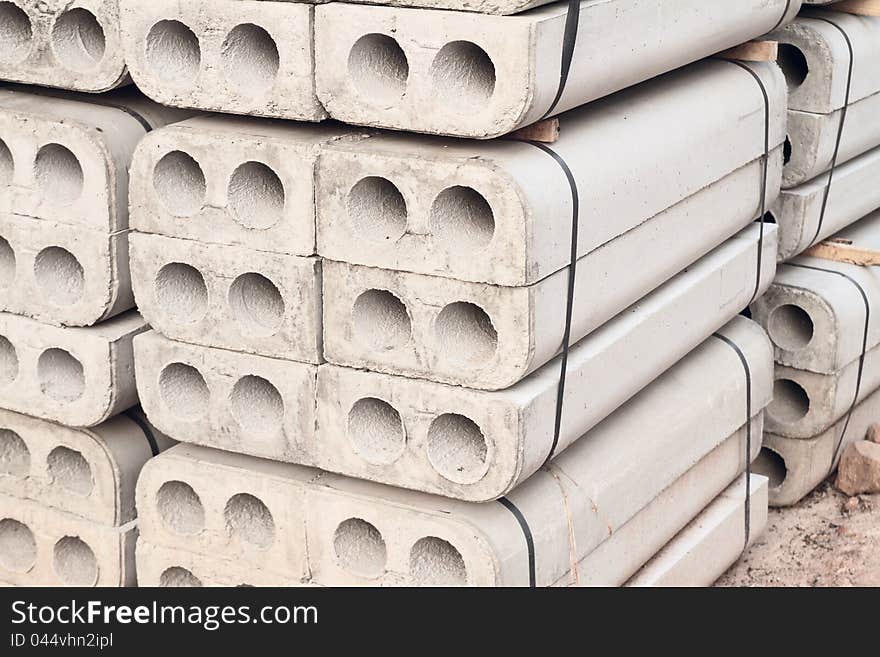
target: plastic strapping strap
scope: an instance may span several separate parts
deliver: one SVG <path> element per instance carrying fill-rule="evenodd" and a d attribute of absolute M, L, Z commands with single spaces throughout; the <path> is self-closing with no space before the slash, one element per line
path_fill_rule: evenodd
<path fill-rule="evenodd" d="M 828 176 L 828 182 L 824 189 L 820 215 L 815 234 L 811 241 L 811 245 L 815 244 L 819 239 L 825 218 L 834 176 L 838 161 L 841 144 L 850 102 L 854 63 L 854 50 L 851 40 L 845 30 L 832 20 L 826 18 L 807 14 L 807 17 L 825 22 L 833 26 L 839 30 L 846 41 L 849 52 L 849 62 L 844 105 L 841 110 L 840 122 Z"/>
<path fill-rule="evenodd" d="M 124 412 L 124 415 L 134 422 L 142 431 L 148 443 L 153 456 L 158 456 L 160 452 L 155 436 L 149 424 L 136 412 L 131 409 Z"/>
<path fill-rule="evenodd" d="M 123 105 L 119 105 L 114 103 L 104 102 L 103 105 L 119 110 L 127 114 L 139 122 L 146 132 L 149 133 L 155 128 L 139 113 L 129 107 Z"/>
<path fill-rule="evenodd" d="M 497 501 L 508 509 L 517 521 L 523 533 L 526 542 L 528 559 L 529 587 L 536 588 L 536 572 L 535 549 L 533 536 L 527 521 L 518 507 L 506 497 L 502 497 Z"/>
<path fill-rule="evenodd" d="M 824 272 L 843 277 L 856 287 L 862 298 L 865 308 L 865 319 L 861 353 L 859 358 L 856 385 L 852 402 L 847 412 L 843 428 L 833 451 L 829 473 L 833 471 L 856 405 L 858 404 L 866 356 L 870 318 L 870 306 L 867 294 L 862 286 L 853 278 L 846 273 L 821 267 L 789 262 L 789 266 L 805 269 Z"/>
<path fill-rule="evenodd" d="M 581 0 L 569 0 L 566 15 L 563 36 L 560 76 L 556 94 L 549 108 L 539 120 L 546 119 L 554 112 L 564 92 L 569 75 L 572 61 L 577 42 Z"/>

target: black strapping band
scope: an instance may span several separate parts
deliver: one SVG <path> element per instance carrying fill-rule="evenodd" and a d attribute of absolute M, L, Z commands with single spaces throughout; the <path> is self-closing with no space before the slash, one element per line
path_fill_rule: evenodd
<path fill-rule="evenodd" d="M 535 549 L 533 536 L 527 521 L 521 511 L 505 496 L 497 500 L 503 506 L 508 509 L 517 521 L 523 533 L 526 542 L 528 557 L 529 583 L 529 588 L 536 588 L 536 582 Z"/>
<path fill-rule="evenodd" d="M 781 27 L 786 18 L 791 7 L 791 0 L 786 0 L 785 8 L 782 15 L 777 23 L 770 31 L 771 33 Z"/>
<path fill-rule="evenodd" d="M 124 412 L 124 415 L 134 422 L 142 431 L 148 443 L 153 456 L 158 456 L 160 452 L 155 436 L 149 424 L 136 412 L 132 409 L 129 409 Z"/>
<path fill-rule="evenodd" d="M 744 524 L 744 538 L 743 553 L 749 547 L 751 528 L 751 485 L 752 465 L 751 461 L 752 443 L 752 378 L 749 363 L 740 347 L 726 336 L 715 332 L 712 336 L 721 340 L 733 349 L 737 355 L 744 369 L 746 386 L 746 466 L 745 470 L 746 482 Z"/>
<path fill-rule="evenodd" d="M 556 94 L 550 106 L 540 120 L 546 119 L 554 112 L 566 88 L 574 53 L 576 47 L 580 13 L 580 0 L 569 0 L 566 14 L 563 37 L 561 60 L 560 78 Z"/>
<path fill-rule="evenodd" d="M 131 108 L 126 106 L 113 103 L 98 101 L 102 104 L 108 107 L 119 110 L 127 114 L 136 120 L 144 128 L 145 132 L 150 133 L 154 128 L 146 119 L 145 117 Z"/>
<path fill-rule="evenodd" d="M 824 272 L 843 277 L 856 287 L 862 298 L 865 308 L 865 320 L 862 344 L 862 349 L 858 365 L 857 378 L 853 400 L 847 412 L 843 428 L 833 451 L 829 473 L 833 471 L 853 413 L 858 403 L 862 381 L 867 350 L 867 346 L 870 318 L 870 306 L 867 294 L 862 286 L 853 278 L 846 273 L 821 267 L 796 263 L 787 263 L 791 266 L 816 271 Z"/>

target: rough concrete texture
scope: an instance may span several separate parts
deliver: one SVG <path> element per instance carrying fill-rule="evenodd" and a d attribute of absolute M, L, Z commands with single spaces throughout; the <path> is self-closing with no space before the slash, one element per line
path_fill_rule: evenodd
<path fill-rule="evenodd" d="M 880 445 L 864 440 L 850 444 L 845 451 L 840 462 L 835 486 L 843 492 L 852 496 L 868 493 L 869 494 L 880 493 Z"/>
<path fill-rule="evenodd" d="M 874 183 L 880 176 L 880 148 L 876 148 L 842 165 L 835 171 L 824 216 L 822 216 L 822 205 L 830 177 L 827 173 L 796 187 L 782 192 L 771 212 L 779 227 L 779 262 L 786 261 L 799 254 L 818 240 L 823 240 L 872 212 L 880 207 L 880 187 Z"/>
<path fill-rule="evenodd" d="M 321 296 L 321 261 L 317 258 L 258 252 L 244 247 L 226 246 L 134 232 L 130 237 L 132 282 L 137 306 L 151 326 L 167 337 L 185 342 L 312 363 L 322 363 Z"/>
<path fill-rule="evenodd" d="M 530 285 L 568 265 L 572 225 L 572 192 L 560 164 L 535 144 L 511 140 L 477 142 L 384 133 L 367 139 L 338 141 L 325 147 L 318 162 L 318 252 L 329 259 L 370 266 L 511 286 Z M 718 226 L 742 226 L 759 214 L 764 148 L 764 98 L 752 75 L 730 62 L 711 59 L 562 115 L 560 137 L 551 147 L 567 163 L 579 191 L 578 253 L 580 257 L 650 220 L 679 223 L 704 213 L 715 217 Z M 752 65 L 770 94 L 770 142 L 772 150 L 768 188 L 768 207 L 779 192 L 786 116 L 785 84 L 775 65 Z M 708 98 L 715 105 L 711 112 L 702 107 Z"/>
<path fill-rule="evenodd" d="M 560 362 L 557 358 L 509 389 L 489 392 L 328 365 L 318 368 L 318 432 L 310 465 L 355 477 L 471 501 L 486 501 L 501 497 L 539 469 L 547 459 L 553 444 Z M 741 304 L 718 305 L 717 292 L 722 281 L 744 276 L 753 263 L 753 254 L 732 253 L 723 247 L 571 348 L 567 367 L 566 390 L 556 456 L 594 427 L 730 319 Z M 759 362 L 766 366 L 773 358 L 765 333 L 753 325 L 754 338 L 764 351 Z M 723 370 L 733 354 L 716 349 L 717 364 L 704 366 L 711 371 L 727 371 L 734 380 L 739 376 L 736 370 Z M 277 459 L 278 455 L 265 449 L 261 441 L 250 440 L 244 452 Z"/>
<path fill-rule="evenodd" d="M 861 355 L 864 341 L 867 351 L 880 344 L 880 324 L 873 310 L 880 304 L 880 283 L 874 268 L 809 257 L 801 257 L 779 267 L 775 279 L 764 296 L 756 300 L 751 307 L 752 316 L 765 328 L 774 344 L 776 362 L 790 367 L 827 374 L 839 371 Z M 850 240 L 862 248 L 880 249 L 880 212 L 876 212 L 834 236 Z M 866 318 L 864 291 L 870 313 Z M 864 336 L 866 319 L 868 323 L 867 341 Z"/>
<path fill-rule="evenodd" d="M 118 0 L 3 0 L 0 4 L 0 79 L 25 83 L 97 93 L 107 91 L 130 81 L 127 72 L 119 27 Z"/>
<path fill-rule="evenodd" d="M 433 584 L 524 585 L 528 583 L 526 542 L 515 516 L 502 503 L 472 504 L 182 443 L 147 463 L 138 485 L 138 505 L 143 538 L 150 543 L 211 554 L 225 550 L 243 565 L 246 555 L 254 569 L 284 563 L 265 556 L 294 532 L 305 532 L 306 544 L 289 546 L 286 555 L 298 550 L 299 560 L 290 560 L 290 572 L 310 573 L 312 582 L 324 585 L 357 584 Z M 739 376 L 739 384 L 713 385 L 705 364 L 717 350 L 734 351 L 718 339 L 665 374 L 607 422 L 616 425 L 577 442 L 545 469 L 526 480 L 509 497 L 531 525 L 536 545 L 536 584 L 551 585 L 605 539 L 722 443 L 732 441 L 744 461 L 745 378 L 741 362 L 734 355 L 725 366 Z M 769 348 L 746 319 L 728 327 L 754 370 L 751 428 L 756 452 L 761 428 L 761 409 L 770 398 Z M 679 403 L 680 396 L 710 393 L 713 401 L 701 406 Z M 282 522 L 280 514 L 301 514 L 298 522 Z M 241 491 L 252 497 L 234 501 Z M 669 415 L 664 421 L 656 420 L 659 412 Z"/>
<path fill-rule="evenodd" d="M 765 431 L 762 451 L 755 465 L 755 471 L 770 478 L 770 506 L 788 506 L 796 503 L 816 487 L 832 472 L 848 444 L 863 439 L 868 428 L 880 414 L 880 391 L 875 391 L 855 407 L 851 415 L 844 416 L 829 429 L 811 439 L 788 438 Z"/>
<path fill-rule="evenodd" d="M 136 554 L 138 585 L 143 587 L 224 587 L 261 586 L 271 587 L 286 586 L 301 586 L 299 580 L 290 580 L 277 573 L 243 567 L 239 562 L 225 559 L 215 554 L 198 554 L 179 549 L 158 546 L 139 538 L 137 542 Z"/>
<path fill-rule="evenodd" d="M 880 69 L 875 65 L 880 55 L 880 17 L 857 16 L 833 11 L 811 9 L 805 11 L 792 22 L 778 31 L 771 33 L 767 38 L 779 42 L 779 55 L 777 61 L 789 83 L 789 109 L 825 115 L 840 109 L 846 104 L 846 91 L 851 58 L 847 37 L 853 48 L 853 73 L 849 101 L 854 103 L 880 92 Z"/>
<path fill-rule="evenodd" d="M 0 494 L 0 580 L 17 586 L 55 586 L 108 587 L 131 586 L 136 584 L 135 563 L 135 544 L 137 532 L 134 521 L 119 527 L 108 527 L 26 500 Z"/>
<path fill-rule="evenodd" d="M 153 454 L 149 440 L 140 424 L 144 423 L 159 450 L 164 450 L 174 442 L 151 427 L 139 416 L 118 415 L 92 429 L 75 429 L 8 411 L 0 411 L 0 493 L 35 502 L 70 513 L 107 526 L 119 526 L 136 518 L 134 499 L 135 482 L 142 466 Z"/>
<path fill-rule="evenodd" d="M 137 312 L 131 311 L 93 327 L 83 328 L 62 328 L 39 323 L 31 319 L 0 312 L 0 407 L 75 427 L 95 426 L 137 403 L 137 393 L 135 388 L 132 337 L 146 329 L 146 324 Z"/>
<path fill-rule="evenodd" d="M 335 364 L 495 391 L 512 385 L 556 356 L 563 339 L 568 270 L 562 270 L 532 286 L 515 288 L 493 286 L 326 261 L 324 265 L 324 358 Z M 644 224 L 578 262 L 570 343 L 576 342 L 701 257 L 703 239 L 681 239 L 682 231 L 673 230 L 657 221 Z M 755 292 L 757 268 L 753 263 L 752 272 L 724 279 L 715 297 L 720 308 L 747 304 Z M 776 226 L 765 225 L 758 295 L 768 286 L 775 272 Z M 732 238 L 728 247 L 748 251 L 757 262 L 759 226 L 753 224 Z M 711 221 L 698 234 L 708 242 L 709 227 L 719 228 Z M 641 244 L 637 250 L 623 254 L 625 244 Z M 719 234 L 714 244 L 706 244 L 707 251 L 724 239 Z M 633 258 L 641 258 L 640 267 L 632 268 Z"/>
<path fill-rule="evenodd" d="M 126 59 L 133 79 L 144 93 L 161 103 L 173 106 L 288 119 L 318 121 L 327 116 L 315 93 L 313 33 L 314 9 L 311 4 L 246 0 L 194 0 L 184 3 L 174 0 L 120 0 L 120 16 Z"/>
<path fill-rule="evenodd" d="M 190 345 L 169 340 L 154 332 L 149 332 L 135 339 L 135 360 L 138 388 L 142 405 L 151 421 L 165 433 L 179 440 L 208 445 L 235 452 L 250 452 L 284 461 L 309 462 L 314 448 L 316 367 L 312 365 L 212 348 Z"/>
<path fill-rule="evenodd" d="M 315 206 L 314 171 L 320 144 L 354 136 L 342 127 L 262 121 L 244 118 L 210 116 L 194 118 L 151 133 L 141 142 L 132 164 L 130 198 L 133 228 L 142 232 L 196 240 L 200 242 L 243 246 L 258 250 L 308 256 L 315 253 Z"/>
<path fill-rule="evenodd" d="M 756 541 L 766 529 L 768 513 L 768 481 L 764 476 L 754 475 L 749 479 L 750 495 L 750 530 L 747 545 L 743 518 L 745 503 L 745 479 L 736 482 L 714 501 L 667 545 L 648 562 L 626 585 L 640 587 L 709 587 L 739 559 L 745 549 Z"/>
<path fill-rule="evenodd" d="M 786 144 L 786 162 L 783 173 L 783 189 L 795 187 L 824 173 L 830 169 L 840 128 L 842 109 L 828 114 L 820 114 L 791 110 L 788 114 L 788 140 Z M 849 105 L 841 140 L 837 163 L 842 164 L 880 145 L 880 124 L 875 120 L 880 110 L 880 92 Z"/>
<path fill-rule="evenodd" d="M 560 55 L 568 3 L 556 3 L 516 16 L 502 17 L 459 12 L 328 3 L 314 9 L 317 94 L 332 117 L 353 124 L 477 138 L 494 138 L 541 119 L 550 109 L 560 84 Z M 553 113 L 557 114 L 605 96 L 758 36 L 795 16 L 801 3 L 782 0 L 751 0 L 707 5 L 703 0 L 673 0 L 596 2 L 585 0 L 580 5 L 577 40 L 581 48 L 589 47 L 589 57 L 574 57 L 567 83 Z"/>

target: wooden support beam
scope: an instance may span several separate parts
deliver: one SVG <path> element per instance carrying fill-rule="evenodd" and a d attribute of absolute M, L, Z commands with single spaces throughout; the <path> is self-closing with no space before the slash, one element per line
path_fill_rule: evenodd
<path fill-rule="evenodd" d="M 880 0 L 845 0 L 824 8 L 862 16 L 880 17 Z"/>
<path fill-rule="evenodd" d="M 515 131 L 509 135 L 510 138 L 528 141 L 534 141 L 544 143 L 554 143 L 559 139 L 560 131 L 560 122 L 558 118 L 550 118 L 535 123 Z"/>
<path fill-rule="evenodd" d="M 717 56 L 723 59 L 744 61 L 751 62 L 775 62 L 778 57 L 778 42 L 772 41 L 751 41 L 722 52 Z"/>
<path fill-rule="evenodd" d="M 803 253 L 803 255 L 831 261 L 847 263 L 862 266 L 880 266 L 880 250 L 859 247 L 854 245 L 850 240 L 836 239 L 825 241 L 815 245 Z"/>

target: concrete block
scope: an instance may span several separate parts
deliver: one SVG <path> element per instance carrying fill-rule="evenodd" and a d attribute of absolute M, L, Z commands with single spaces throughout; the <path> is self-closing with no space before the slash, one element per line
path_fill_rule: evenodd
<path fill-rule="evenodd" d="M 164 450 L 175 442 L 153 429 L 141 416 L 123 414 L 110 419 L 92 429 L 76 429 L 7 411 L 0 411 L 0 493 L 14 497 L 32 500 L 40 504 L 73 514 L 102 525 L 120 526 L 136 518 L 134 499 L 135 482 L 144 463 L 153 456 L 151 438 L 159 450 Z"/>
<path fill-rule="evenodd" d="M 560 2 L 515 16 L 503 17 L 460 12 L 331 3 L 315 8 L 316 79 L 319 98 L 332 117 L 351 124 L 484 139 L 500 136 L 541 119 L 550 110 L 560 84 L 560 55 L 568 5 Z M 769 31 L 796 15 L 800 3 L 781 0 L 753 0 L 709 6 L 701 0 L 674 0 L 594 2 L 584 0 L 580 6 L 577 41 L 581 48 L 589 48 L 589 56 L 574 56 L 565 88 L 552 113 L 558 114 L 685 65 Z"/>
<path fill-rule="evenodd" d="M 0 5 L 0 79 L 25 83 L 97 93 L 106 91 L 129 82 L 120 33 L 117 0 L 4 0 Z"/>
<path fill-rule="evenodd" d="M 824 374 L 837 372 L 859 357 L 863 349 L 866 315 L 864 292 L 870 311 L 866 348 L 870 350 L 880 344 L 880 322 L 873 310 L 880 306 L 880 280 L 875 268 L 800 256 L 789 264 L 780 266 L 775 280 L 765 295 L 751 305 L 752 315 L 767 331 L 774 344 L 776 361 L 782 365 Z M 866 248 L 880 249 L 880 212 L 876 212 L 835 235 Z"/>
<path fill-rule="evenodd" d="M 136 584 L 135 561 L 135 545 L 137 530 L 134 521 L 119 527 L 108 527 L 33 502 L 0 494 L 0 580 L 19 586 L 53 586 L 108 587 L 131 586 Z"/>
<path fill-rule="evenodd" d="M 542 467 L 552 449 L 560 364 L 558 358 L 510 388 L 495 393 L 334 366 L 320 366 L 318 376 L 318 432 L 310 464 L 329 471 L 455 498 L 481 502 L 503 496 Z M 736 313 L 736 305 L 716 306 L 719 282 L 733 275 L 729 263 L 717 264 L 723 252 L 683 274 L 573 347 L 569 356 L 562 421 L 555 456 L 588 432 L 600 431 L 601 422 L 662 373 L 695 348 L 715 364 L 701 364 L 714 378 L 729 375 L 728 388 L 734 390 L 741 375 L 736 368 L 728 368 L 728 359 L 735 357 L 713 337 L 701 347 L 697 345 Z M 772 353 L 765 335 L 756 325 L 749 323 L 757 370 L 764 368 L 767 402 L 770 398 Z M 280 458 L 252 438 L 243 451 L 259 456 Z M 702 372 L 693 372 L 694 381 L 703 379 Z M 746 320 L 736 320 L 725 332 Z"/>
<path fill-rule="evenodd" d="M 147 3 L 136 0 L 120 0 L 120 18 L 126 58 L 132 78 L 143 92 L 161 103 L 173 106 L 288 119 L 318 121 L 327 116 L 315 93 L 313 34 L 314 10 L 312 4 L 245 0 L 194 0 L 184 3 L 174 0 L 157 0 Z"/>
<path fill-rule="evenodd" d="M 515 383 L 556 356 L 562 345 L 568 270 L 563 270 L 529 287 L 498 287 L 327 261 L 324 265 L 324 329 L 325 357 L 330 363 L 484 389 L 502 389 Z M 660 226 L 662 222 L 647 222 L 578 262 L 571 339 L 572 345 L 692 263 L 725 238 L 721 235 L 707 237 L 708 227 L 697 234 L 705 240 L 705 252 L 697 237 L 683 241 L 681 232 Z M 719 307 L 735 308 L 747 304 L 754 294 L 757 270 L 753 259 L 752 272 L 724 279 L 716 295 Z M 764 238 L 759 293 L 773 277 L 775 262 L 775 226 L 766 225 Z M 736 235 L 724 249 L 738 249 L 757 260 L 759 227 L 753 224 Z M 641 258 L 641 266 L 635 269 L 630 265 L 635 257 Z M 633 243 L 634 251 L 623 248 Z"/>
<path fill-rule="evenodd" d="M 843 164 L 835 170 L 823 220 L 822 215 L 822 205 L 829 178 L 827 173 L 791 189 L 783 191 L 771 211 L 779 227 L 779 262 L 786 261 L 801 253 L 815 241 L 825 239 L 872 212 L 880 208 L 880 187 L 874 183 L 880 176 L 880 148 L 876 148 Z"/>
<path fill-rule="evenodd" d="M 780 48 L 777 62 L 785 75 L 789 88 L 789 109 L 826 115 L 840 109 L 846 104 L 846 92 L 849 68 L 852 59 L 853 71 L 849 102 L 854 103 L 880 92 L 880 69 L 874 65 L 880 55 L 880 18 L 858 16 L 827 10 L 811 9 L 805 11 L 792 22 L 766 37 L 779 42 Z M 852 45 L 853 55 L 851 59 L 847 37 Z M 827 21 L 832 21 L 839 29 Z"/>
<path fill-rule="evenodd" d="M 209 116 L 194 118 L 151 133 L 141 143 L 132 163 L 130 199 L 132 227 L 140 232 L 159 234 L 210 243 L 243 246 L 253 249 L 305 256 L 315 254 L 315 211 L 314 170 L 320 144 L 341 139 L 348 133 L 344 128 L 264 121 L 242 118 Z"/>
<path fill-rule="evenodd" d="M 147 321 L 158 331 L 169 338 L 190 343 L 313 363 L 322 362 L 321 297 L 321 263 L 319 259 L 260 252 L 242 247 L 213 245 L 190 240 L 134 232 L 131 237 L 131 269 L 136 303 Z"/>
<path fill-rule="evenodd" d="M 841 456 L 849 444 L 863 439 L 868 428 L 880 414 L 880 391 L 875 391 L 855 407 L 851 416 L 844 416 L 828 429 L 811 439 L 789 438 L 765 431 L 762 452 L 755 464 L 755 471 L 770 478 L 770 506 L 788 506 L 796 503 L 808 494 L 834 471 Z"/>
<path fill-rule="evenodd" d="M 82 328 L 62 328 L 39 323 L 31 319 L 0 312 L 0 407 L 71 426 L 94 426 L 137 403 L 134 375 L 132 337 L 146 329 L 146 324 L 137 312 L 131 311 L 94 327 Z"/>
<path fill-rule="evenodd" d="M 711 504 L 631 579 L 625 586 L 648 587 L 709 587 L 739 559 L 746 544 L 745 529 L 743 518 L 745 503 L 744 480 L 738 480 Z M 751 520 L 748 546 L 752 544 L 766 529 L 768 513 L 768 479 L 759 475 L 754 475 L 749 479 Z"/>
<path fill-rule="evenodd" d="M 135 363 L 139 395 L 146 413 L 153 423 L 165 433 L 182 441 L 208 445 L 235 452 L 251 452 L 285 461 L 308 462 L 314 450 L 316 367 L 312 365 L 171 341 L 152 331 L 135 339 Z"/>
<path fill-rule="evenodd" d="M 337 140 L 322 149 L 317 175 L 318 249 L 324 257 L 350 263 L 511 286 L 529 285 L 568 265 L 572 224 L 572 193 L 560 164 L 534 144 L 513 140 L 478 142 L 385 133 L 358 140 Z M 759 214 L 764 150 L 764 98 L 752 75 L 731 63 L 710 59 L 562 115 L 560 137 L 551 147 L 568 165 L 579 191 L 578 255 L 583 256 L 649 220 L 676 224 L 670 232 L 692 232 L 692 217 L 711 214 L 721 226 L 743 226 Z M 785 84 L 775 65 L 753 65 L 770 94 L 770 169 L 767 200 L 772 203 L 779 191 L 786 113 Z M 718 106 L 709 111 L 702 105 L 708 97 Z M 695 150 L 703 154 L 699 161 L 692 157 Z"/>

